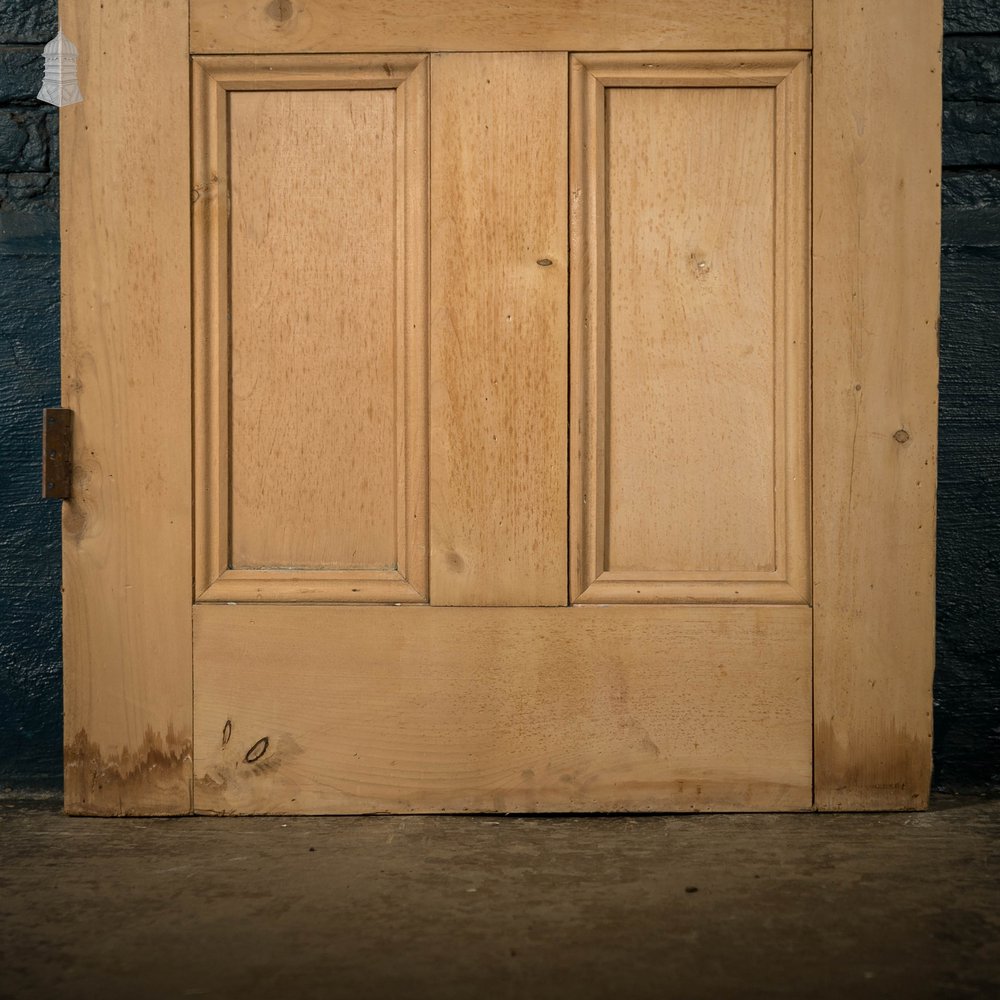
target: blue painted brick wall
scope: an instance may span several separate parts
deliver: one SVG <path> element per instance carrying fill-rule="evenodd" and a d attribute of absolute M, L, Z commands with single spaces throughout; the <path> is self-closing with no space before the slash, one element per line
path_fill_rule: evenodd
<path fill-rule="evenodd" d="M 57 111 L 35 100 L 42 72 L 42 46 L 56 31 L 55 1 L 0 0 L 0 788 L 26 785 L 53 786 L 61 776 L 61 614 L 59 552 L 59 504 L 39 500 L 40 464 L 39 409 L 59 401 L 58 166 Z"/>
<path fill-rule="evenodd" d="M 1000 789 L 1000 420 L 1000 0 L 946 0 L 944 146 L 939 523 L 938 662 L 935 690 L 935 785 L 943 789 Z M 58 504 L 39 500 L 39 409 L 58 402 L 58 136 L 56 111 L 34 100 L 41 76 L 41 47 L 56 31 L 56 0 L 0 0 L 0 787 L 57 785 L 61 771 L 61 686 Z"/>
<path fill-rule="evenodd" d="M 937 669 L 935 688 L 935 784 L 940 788 L 1000 790 L 1000 0 L 945 0 L 943 144 L 942 281 L 938 519 Z"/>

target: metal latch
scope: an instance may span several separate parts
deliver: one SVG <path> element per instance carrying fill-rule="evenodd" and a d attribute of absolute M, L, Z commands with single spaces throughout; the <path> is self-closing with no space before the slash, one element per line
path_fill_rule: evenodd
<path fill-rule="evenodd" d="M 42 497 L 50 499 L 69 499 L 71 495 L 72 473 L 72 410 L 65 408 L 46 408 L 43 412 L 42 453 Z"/>

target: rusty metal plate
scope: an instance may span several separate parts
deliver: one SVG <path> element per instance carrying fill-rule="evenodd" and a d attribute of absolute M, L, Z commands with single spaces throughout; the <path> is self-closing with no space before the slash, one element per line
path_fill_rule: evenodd
<path fill-rule="evenodd" d="M 72 410 L 65 408 L 48 408 L 43 411 L 42 456 L 42 497 L 52 499 L 68 499 L 71 495 L 72 465 Z"/>

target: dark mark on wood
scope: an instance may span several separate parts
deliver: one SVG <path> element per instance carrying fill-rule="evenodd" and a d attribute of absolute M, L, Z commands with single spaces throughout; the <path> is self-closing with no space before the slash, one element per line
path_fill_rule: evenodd
<path fill-rule="evenodd" d="M 191 812 L 192 742 L 188 734 L 178 734 L 169 726 L 165 735 L 148 728 L 139 747 L 122 747 L 110 753 L 90 739 L 85 729 L 80 729 L 71 742 L 64 746 L 64 799 L 66 812 L 75 815 L 108 816 L 139 815 L 171 815 Z"/>
<path fill-rule="evenodd" d="M 898 429 L 893 436 L 898 443 L 903 444 L 907 442 L 910 438 L 909 433 L 904 429 Z"/>
<path fill-rule="evenodd" d="M 246 753 L 244 758 L 245 762 L 251 764 L 261 759 L 267 751 L 269 746 L 269 737 L 265 736 L 257 741 Z"/>
<path fill-rule="evenodd" d="M 282 775 L 282 768 L 304 752 L 291 734 L 281 732 L 274 735 L 275 743 L 270 746 L 271 736 L 259 741 L 244 754 L 238 748 L 235 758 L 231 752 L 219 749 L 204 762 L 204 768 L 194 780 L 196 813 L 206 815 L 250 814 L 277 810 L 287 813 L 295 813 L 299 786 L 295 777 L 287 778 Z M 240 748 L 238 741 L 232 744 Z"/>
<path fill-rule="evenodd" d="M 912 728 L 891 723 L 865 732 L 861 750 L 845 739 L 830 720 L 817 720 L 815 730 L 816 745 L 824 748 L 823 754 L 816 755 L 816 788 L 823 790 L 816 803 L 820 811 L 845 811 L 871 808 L 873 802 L 879 810 L 909 810 L 926 808 L 931 772 L 931 752 L 930 731 L 917 722 Z"/>
<path fill-rule="evenodd" d="M 541 258 L 536 261 L 537 264 L 542 267 L 547 267 L 552 266 L 553 262 L 550 258 Z"/>
<path fill-rule="evenodd" d="M 266 9 L 269 16 L 280 23 L 282 23 L 290 18 L 294 12 L 292 4 L 289 0 L 273 0 Z"/>
<path fill-rule="evenodd" d="M 230 740 L 232 733 L 232 725 L 231 720 L 227 720 L 223 728 L 222 747 L 226 746 Z"/>

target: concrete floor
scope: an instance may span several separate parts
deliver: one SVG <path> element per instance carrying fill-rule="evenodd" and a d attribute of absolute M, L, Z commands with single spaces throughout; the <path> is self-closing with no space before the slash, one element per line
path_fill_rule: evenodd
<path fill-rule="evenodd" d="M 6 799 L 0 807 L 0 997 L 165 997 L 536 998 L 849 997 L 1000 997 L 1000 801 L 940 798 L 928 814 L 532 818 L 435 817 L 94 820 L 65 818 L 52 801 Z"/>

